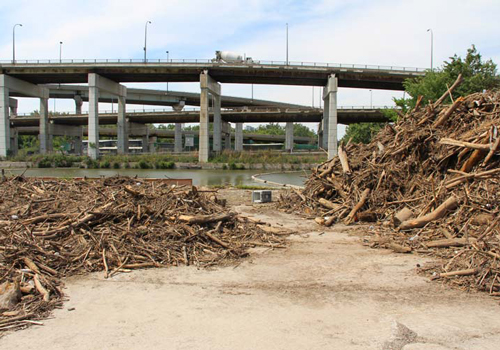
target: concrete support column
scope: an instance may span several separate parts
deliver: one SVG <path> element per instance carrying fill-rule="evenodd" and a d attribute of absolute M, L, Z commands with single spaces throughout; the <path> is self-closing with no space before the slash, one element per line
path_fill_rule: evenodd
<path fill-rule="evenodd" d="M 220 152 L 222 149 L 222 130 L 221 107 L 221 99 L 220 95 L 213 95 L 214 99 L 213 112 L 214 110 L 213 127 L 213 150 L 216 152 Z"/>
<path fill-rule="evenodd" d="M 243 151 L 243 123 L 236 123 L 235 128 L 235 151 L 239 152 Z"/>
<path fill-rule="evenodd" d="M 126 102 L 124 96 L 118 96 L 118 105 L 117 128 L 117 154 L 127 154 L 129 150 L 129 132 L 127 127 L 128 125 L 126 118 Z"/>
<path fill-rule="evenodd" d="M 338 119 L 337 112 L 337 101 L 338 81 L 335 75 L 332 74 L 328 79 L 328 82 L 325 88 L 325 93 L 327 93 L 322 96 L 325 102 L 324 107 L 324 111 L 327 111 L 328 117 L 328 121 L 327 128 L 324 127 L 323 132 L 323 138 L 327 140 L 328 144 L 328 155 L 329 159 L 330 159 L 337 155 L 337 123 Z M 327 135 L 324 134 L 327 129 Z"/>
<path fill-rule="evenodd" d="M 200 120 L 199 143 L 199 162 L 202 163 L 208 162 L 209 156 L 209 101 L 208 97 L 209 93 L 215 96 L 220 96 L 220 85 L 210 77 L 207 70 L 204 70 L 200 75 L 200 86 L 201 90 L 200 99 Z"/>
<path fill-rule="evenodd" d="M 330 104 L 330 96 L 327 92 L 327 88 L 325 87 L 324 86 L 323 92 L 323 96 L 324 106 L 323 110 L 322 129 L 322 142 L 319 146 L 326 150 L 328 149 L 328 135 L 329 111 L 328 107 Z"/>
<path fill-rule="evenodd" d="M 16 155 L 18 152 L 19 147 L 18 144 L 18 132 L 17 128 L 11 128 L 10 131 L 10 152 L 12 155 Z"/>
<path fill-rule="evenodd" d="M 17 117 L 18 103 L 18 101 L 17 100 L 13 98 L 9 98 L 10 117 L 10 118 L 14 118 Z"/>
<path fill-rule="evenodd" d="M 8 155 L 11 147 L 10 136 L 10 120 L 9 111 L 11 102 L 9 96 L 10 91 L 19 92 L 26 96 L 41 98 L 41 108 L 40 115 L 41 121 L 40 130 L 44 129 L 47 132 L 48 116 L 48 111 L 47 104 L 43 102 L 49 99 L 49 89 L 45 87 L 36 85 L 4 74 L 0 74 L 0 157 L 4 157 Z M 50 144 L 47 142 L 44 143 L 44 150 L 50 149 Z M 45 133 L 44 138 L 46 140 L 51 140 L 47 133 Z M 13 112 L 17 112 L 17 103 L 15 109 Z"/>
<path fill-rule="evenodd" d="M 285 150 L 290 151 L 294 150 L 293 149 L 294 141 L 293 127 L 294 128 L 293 122 L 287 122 L 286 125 L 285 145 Z"/>
<path fill-rule="evenodd" d="M 231 125 L 229 122 L 223 121 L 222 124 L 222 134 L 224 137 L 224 149 L 229 150 L 231 150 Z"/>
<path fill-rule="evenodd" d="M 89 103 L 88 126 L 88 151 L 87 149 L 88 156 L 92 159 L 98 159 L 99 155 L 99 132 L 98 111 L 99 89 L 97 80 L 98 76 L 95 74 L 89 74 Z"/>
<path fill-rule="evenodd" d="M 89 92 L 89 105 L 88 128 L 88 142 L 89 140 L 88 155 L 93 159 L 97 159 L 99 156 L 99 130 L 98 107 L 98 103 L 100 90 L 118 97 L 119 105 L 119 125 L 117 133 L 119 136 L 118 144 L 121 151 L 125 152 L 129 148 L 127 143 L 128 137 L 125 116 L 125 101 L 127 93 L 126 87 L 116 82 L 90 72 L 88 76 Z"/>
<path fill-rule="evenodd" d="M 142 138 L 142 153 L 148 153 L 149 151 L 149 136 L 147 135 L 143 135 Z"/>
<path fill-rule="evenodd" d="M 74 140 L 74 149 L 75 155 L 82 155 L 82 137 L 75 137 Z"/>
<path fill-rule="evenodd" d="M 10 131 L 9 108 L 9 90 L 5 83 L 4 79 L 1 79 L 0 82 L 0 157 L 5 157 L 9 155 L 10 145 Z M 0 77 L 3 78 L 3 75 Z"/>
<path fill-rule="evenodd" d="M 76 95 L 74 96 L 75 106 L 75 114 L 80 115 L 82 114 L 82 109 L 83 101 L 81 96 L 80 95 Z"/>
<path fill-rule="evenodd" d="M 152 153 L 156 153 L 157 139 L 157 137 L 156 136 L 153 136 L 149 137 L 149 144 L 148 142 L 149 152 Z"/>
<path fill-rule="evenodd" d="M 182 123 L 177 123 L 175 124 L 174 137 L 174 152 L 182 152 L 183 150 L 182 128 Z"/>
<path fill-rule="evenodd" d="M 199 142 L 199 161 L 202 163 L 208 162 L 209 156 L 209 123 L 208 100 L 208 89 L 202 87 L 200 97 L 200 119 Z"/>
<path fill-rule="evenodd" d="M 51 135 L 49 129 L 48 106 L 48 98 L 40 98 L 39 125 L 39 133 L 40 153 L 44 154 L 51 153 L 52 149 Z"/>
<path fill-rule="evenodd" d="M 322 148 L 323 146 L 323 134 L 322 123 L 321 121 L 318 125 L 318 132 L 317 130 L 318 138 L 318 148 Z"/>

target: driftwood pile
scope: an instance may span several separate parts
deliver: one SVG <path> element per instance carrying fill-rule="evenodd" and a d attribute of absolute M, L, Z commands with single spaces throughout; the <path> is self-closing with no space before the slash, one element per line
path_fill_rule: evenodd
<path fill-rule="evenodd" d="M 223 207 L 224 202 L 216 198 L 214 191 L 198 191 L 195 187 L 173 186 L 160 182 L 147 182 L 129 178 L 117 177 L 93 181 L 59 180 L 40 180 L 17 177 L 4 180 L 0 185 L 0 332 L 36 324 L 56 307 L 60 306 L 63 300 L 62 277 L 98 271 L 104 271 L 107 278 L 133 269 L 182 265 L 210 266 L 230 262 L 245 256 L 248 248 L 257 246 L 282 247 L 284 239 L 277 230 L 255 220 L 237 215 Z"/>
<path fill-rule="evenodd" d="M 443 106 L 442 102 L 459 82 L 460 78 L 441 99 L 422 108 L 419 102 L 413 111 L 401 117 L 400 121 L 381 130 L 368 145 L 349 144 L 339 147 L 339 156 L 320 165 L 309 178 L 303 191 L 292 192 L 280 205 L 286 210 L 304 212 L 310 217 L 314 217 L 319 224 L 329 226 L 335 223 L 374 222 L 370 246 L 388 248 L 404 253 L 415 251 L 442 258 L 438 264 L 424 269 L 435 279 L 441 279 L 467 289 L 483 290 L 494 296 L 500 296 L 500 129 L 500 92 L 478 93 L 454 100 L 451 105 Z"/>

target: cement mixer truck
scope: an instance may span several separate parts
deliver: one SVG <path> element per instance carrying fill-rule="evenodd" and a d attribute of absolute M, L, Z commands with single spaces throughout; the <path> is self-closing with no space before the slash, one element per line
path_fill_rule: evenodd
<path fill-rule="evenodd" d="M 228 63 L 253 63 L 253 61 L 251 57 L 245 57 L 241 54 L 229 51 L 216 51 L 215 54 L 216 58 L 212 60 L 213 62 Z"/>

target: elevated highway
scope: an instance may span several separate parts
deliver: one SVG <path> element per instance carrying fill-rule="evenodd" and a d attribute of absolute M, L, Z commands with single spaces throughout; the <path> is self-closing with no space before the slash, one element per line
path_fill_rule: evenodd
<path fill-rule="evenodd" d="M 127 94 L 126 103 L 134 105 L 163 106 L 182 107 L 183 105 L 190 106 L 200 106 L 200 94 L 180 91 L 172 91 L 153 89 L 147 89 L 127 88 Z M 76 110 L 78 110 L 78 104 L 80 101 L 85 102 L 89 102 L 89 87 L 81 85 L 71 85 L 49 84 L 44 86 L 49 89 L 49 97 L 59 99 L 74 99 L 77 106 Z M 267 107 L 300 108 L 305 109 L 309 108 L 308 106 L 265 100 L 221 95 L 221 107 L 224 108 L 265 106 Z M 99 102 L 108 103 L 117 103 L 117 96 L 104 91 L 99 94 Z M 13 91 L 10 95 L 12 97 L 30 97 L 20 92 Z"/>
<path fill-rule="evenodd" d="M 10 117 L 8 113 L 11 93 L 40 98 L 40 149 L 42 153 L 50 151 L 50 139 L 49 126 L 70 122 L 81 124 L 85 118 L 66 120 L 49 119 L 47 102 L 49 97 L 62 92 L 54 92 L 54 87 L 46 84 L 73 84 L 88 83 L 89 114 L 87 118 L 89 142 L 99 146 L 99 124 L 106 122 L 117 124 L 118 153 L 127 153 L 128 134 L 127 125 L 136 118 L 132 123 L 173 122 L 177 120 L 200 123 L 199 162 L 207 162 L 211 151 L 218 152 L 222 150 L 223 137 L 228 138 L 228 121 L 236 123 L 237 135 L 241 135 L 242 122 L 287 121 L 286 149 L 293 147 L 293 121 L 321 121 L 320 134 L 320 145 L 328 151 L 330 158 L 337 154 L 337 123 L 356 119 L 354 115 L 343 117 L 337 108 L 337 92 L 339 87 L 403 90 L 403 80 L 421 76 L 426 73 L 423 69 L 399 67 L 387 67 L 364 65 L 253 61 L 249 63 L 222 63 L 209 60 L 150 60 L 146 61 L 128 60 L 71 60 L 49 61 L 37 61 L 0 62 L 0 156 L 6 156 L 10 148 Z M 265 112 L 250 114 L 243 112 L 221 112 L 222 103 L 221 83 L 323 86 L 324 108 L 321 115 L 319 111 L 305 111 Z M 144 104 L 138 94 L 121 84 L 131 82 L 200 82 L 199 107 L 199 116 L 186 114 L 182 116 L 171 114 L 137 116 L 126 113 L 127 100 Z M 114 100 L 106 95 L 115 96 L 118 104 L 118 115 L 99 117 L 99 101 Z M 357 121 L 379 121 L 381 117 L 373 113 L 358 117 Z M 209 143 L 209 122 L 213 123 L 213 149 Z M 162 103 L 174 103 L 178 110 L 185 105 L 162 97 Z M 97 158 L 99 154 L 98 146 L 88 150 L 90 157 Z M 236 137 L 236 149 L 241 149 L 242 137 Z M 248 103 L 248 101 L 226 101 L 226 104 Z M 176 127 L 177 135 L 182 135 L 180 121 Z M 190 103 L 198 103 L 198 96 L 189 96 L 194 99 Z M 209 110 L 210 104 L 213 111 L 213 118 Z"/>
<path fill-rule="evenodd" d="M 244 132 L 243 135 L 243 141 L 250 141 L 270 143 L 284 143 L 286 139 L 286 135 L 271 135 L 251 133 Z M 152 137 L 174 139 L 175 137 L 175 130 L 161 129 L 149 129 L 147 133 L 147 137 Z M 19 135 L 39 135 L 39 130 L 38 126 L 31 126 L 29 127 L 19 127 L 17 130 Z M 109 127 L 104 128 L 100 128 L 99 132 L 100 136 L 113 137 L 117 137 L 117 128 Z M 317 139 L 308 137 L 294 136 L 294 142 L 298 144 L 313 144 L 317 142 Z M 134 131 L 138 129 L 133 129 L 129 135 L 132 137 L 144 137 L 146 136 L 142 128 L 137 131 Z M 199 136 L 199 131 L 196 130 L 182 131 L 182 135 L 190 135 Z M 88 136 L 88 129 L 83 126 L 82 131 L 82 136 Z M 236 136 L 233 132 L 230 139 L 235 140 Z"/>
<path fill-rule="evenodd" d="M 14 65 L 9 61 L 0 62 L 0 72 L 36 84 L 63 83 L 88 83 L 88 73 L 94 73 L 116 82 L 200 82 L 200 73 L 206 70 L 215 81 L 222 83 L 263 84 L 318 86 L 325 86 L 330 75 L 335 74 L 338 79 L 338 86 L 343 87 L 377 89 L 404 90 L 402 83 L 406 79 L 423 75 L 425 69 L 402 67 L 366 65 L 300 62 L 258 61 L 251 63 L 222 63 L 204 59 L 184 60 L 136 60 L 89 59 L 85 60 L 32 60 L 24 61 L 18 59 Z"/>
<path fill-rule="evenodd" d="M 316 123 L 321 121 L 323 114 L 323 109 L 271 108 L 254 108 L 250 109 L 244 108 L 237 108 L 228 110 L 221 110 L 221 116 L 223 121 L 233 123 L 260 123 L 279 122 Z M 129 122 L 144 124 L 183 123 L 195 123 L 199 122 L 199 110 L 184 110 L 182 111 L 157 111 L 135 112 L 127 112 L 126 115 Z M 384 113 L 384 109 L 363 107 L 347 107 L 338 109 L 338 122 L 342 124 L 348 124 L 366 122 L 385 122 L 389 120 Z M 84 114 L 78 115 L 69 115 L 49 116 L 50 123 L 65 125 L 87 125 L 88 121 L 88 115 Z M 37 116 L 19 116 L 10 120 L 12 127 L 34 126 L 38 126 L 41 119 Z M 116 125 L 118 120 L 118 113 L 103 113 L 99 115 L 99 125 Z M 214 116 L 211 112 L 209 121 L 213 121 Z"/>

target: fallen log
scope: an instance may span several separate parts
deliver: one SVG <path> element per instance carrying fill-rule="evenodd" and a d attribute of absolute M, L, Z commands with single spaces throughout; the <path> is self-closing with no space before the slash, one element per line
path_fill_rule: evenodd
<path fill-rule="evenodd" d="M 322 198 L 321 198 L 318 200 L 319 204 L 320 204 L 326 208 L 334 210 L 337 210 L 341 208 L 342 206 L 342 205 L 334 203 L 326 199 Z"/>
<path fill-rule="evenodd" d="M 438 275 L 440 278 L 458 276 L 465 276 L 477 274 L 479 271 L 479 269 L 475 268 L 471 268 L 473 269 L 468 269 L 453 271 L 449 272 L 441 273 Z"/>
<path fill-rule="evenodd" d="M 344 221 L 345 224 L 348 225 L 354 221 L 355 216 L 358 211 L 362 208 L 366 201 L 370 192 L 370 188 L 366 188 L 362 193 L 359 201 L 354 208 L 353 208 Z"/>
<path fill-rule="evenodd" d="M 429 248 L 438 248 L 455 247 L 459 247 L 469 245 L 473 242 L 477 241 L 476 240 L 472 238 L 468 239 L 464 238 L 456 238 L 454 239 L 444 239 L 427 242 L 424 244 Z"/>
<path fill-rule="evenodd" d="M 447 145 L 456 146 L 474 149 L 479 150 L 488 151 L 490 150 L 490 146 L 486 144 L 480 144 L 468 142 L 461 141 L 448 138 L 442 138 L 439 142 L 440 144 Z"/>
<path fill-rule="evenodd" d="M 338 151 L 338 156 L 340 160 L 341 165 L 343 170 L 343 173 L 348 174 L 352 173 L 351 172 L 348 160 L 347 155 L 343 149 L 342 146 L 339 146 Z"/>
<path fill-rule="evenodd" d="M 430 213 L 421 217 L 412 220 L 408 220 L 404 222 L 400 225 L 400 229 L 404 230 L 422 227 L 431 222 L 439 219 L 445 216 L 449 211 L 453 210 L 458 207 L 459 202 L 457 197 L 453 196 L 449 198 L 433 211 Z"/>
<path fill-rule="evenodd" d="M 433 125 L 434 128 L 438 127 L 442 125 L 447 121 L 450 116 L 458 107 L 464 100 L 464 98 L 463 97 L 459 97 L 446 111 L 446 112 L 435 121 Z"/>
<path fill-rule="evenodd" d="M 232 212 L 228 213 L 222 213 L 214 215 L 198 215 L 194 216 L 190 215 L 182 215 L 178 216 L 178 220 L 185 222 L 189 224 L 203 224 L 229 220 L 236 216 L 236 213 Z"/>
<path fill-rule="evenodd" d="M 397 212 L 393 217 L 393 222 L 395 227 L 398 227 L 402 223 L 407 220 L 413 217 L 414 213 L 412 210 L 406 207 L 404 207 L 404 208 Z"/>

